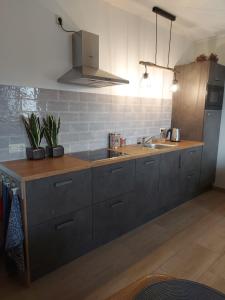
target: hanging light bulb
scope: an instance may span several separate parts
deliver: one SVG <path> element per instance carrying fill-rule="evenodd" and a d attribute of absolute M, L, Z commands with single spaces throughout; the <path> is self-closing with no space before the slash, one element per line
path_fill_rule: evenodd
<path fill-rule="evenodd" d="M 174 92 L 172 93 L 177 92 L 179 86 L 178 85 L 178 80 L 176 78 L 176 72 L 174 72 L 174 77 L 171 87 L 171 91 Z"/>
<path fill-rule="evenodd" d="M 142 76 L 141 78 L 141 82 L 140 84 L 141 88 L 150 88 L 151 86 L 150 77 L 148 72 L 147 71 L 147 67 L 145 64 L 145 71 Z"/>

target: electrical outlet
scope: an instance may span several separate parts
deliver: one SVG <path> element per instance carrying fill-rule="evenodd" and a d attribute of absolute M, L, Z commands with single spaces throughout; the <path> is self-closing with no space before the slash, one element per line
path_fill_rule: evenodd
<path fill-rule="evenodd" d="M 160 128 L 160 133 L 163 133 L 166 129 L 167 128 Z"/>
<path fill-rule="evenodd" d="M 24 152 L 25 150 L 25 144 L 9 144 L 9 153 L 11 154 L 20 152 Z"/>

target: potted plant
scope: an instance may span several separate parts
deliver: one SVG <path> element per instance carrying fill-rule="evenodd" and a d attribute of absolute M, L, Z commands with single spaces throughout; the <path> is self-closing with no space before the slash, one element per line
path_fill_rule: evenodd
<path fill-rule="evenodd" d="M 208 58 L 209 61 L 216 62 L 217 63 L 219 59 L 217 54 L 213 53 L 212 52 Z"/>
<path fill-rule="evenodd" d="M 44 129 L 43 126 L 41 126 L 39 118 L 33 112 L 31 115 L 26 118 L 25 116 L 22 116 L 22 118 L 27 134 L 31 147 L 27 147 L 26 150 L 27 159 L 32 160 L 37 160 L 44 159 L 45 157 L 45 149 L 42 147 L 40 147 L 41 141 L 44 133 Z"/>
<path fill-rule="evenodd" d="M 48 145 L 46 148 L 47 155 L 51 157 L 60 157 L 64 155 L 64 150 L 63 146 L 59 145 L 58 144 L 58 135 L 60 127 L 60 119 L 59 117 L 57 121 L 56 118 L 52 115 L 50 115 L 43 119 L 44 129 L 44 135 Z"/>
<path fill-rule="evenodd" d="M 199 55 L 196 59 L 196 62 L 203 62 L 207 61 L 208 58 L 207 57 L 205 54 L 203 54 Z"/>

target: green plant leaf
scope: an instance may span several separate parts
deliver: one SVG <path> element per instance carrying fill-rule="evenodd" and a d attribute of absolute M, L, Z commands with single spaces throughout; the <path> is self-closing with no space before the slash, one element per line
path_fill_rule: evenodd
<path fill-rule="evenodd" d="M 44 129 L 44 135 L 47 143 L 49 147 L 57 147 L 58 145 L 58 136 L 60 125 L 60 117 L 57 122 L 56 118 L 52 115 L 48 115 L 47 117 L 43 119 Z"/>
<path fill-rule="evenodd" d="M 39 117 L 38 117 L 33 113 L 27 118 L 24 116 L 22 116 L 22 120 L 24 124 L 31 147 L 36 148 L 37 148 L 40 146 L 43 135 L 42 133 L 43 129 L 40 123 Z"/>

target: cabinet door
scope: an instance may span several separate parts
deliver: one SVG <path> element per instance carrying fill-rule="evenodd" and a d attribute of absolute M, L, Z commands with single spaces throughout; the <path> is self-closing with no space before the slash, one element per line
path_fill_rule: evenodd
<path fill-rule="evenodd" d="M 191 199 L 198 195 L 200 192 L 199 184 L 200 178 L 201 159 L 202 157 L 202 147 L 199 147 L 195 148 L 188 149 L 181 151 L 181 166 L 180 187 L 180 202 L 183 202 Z"/>
<path fill-rule="evenodd" d="M 49 272 L 66 263 L 83 254 L 90 249 L 92 238 L 92 220 L 91 207 L 75 212 L 62 217 L 59 217 L 48 222 L 31 228 L 29 234 L 29 252 L 31 272 L 31 278 L 33 280 Z"/>
<path fill-rule="evenodd" d="M 203 123 L 205 104 L 205 100 L 207 92 L 206 88 L 208 80 L 209 68 L 210 65 L 208 61 L 207 62 L 197 63 L 197 62 L 181 66 L 176 67 L 177 72 L 177 78 L 179 82 L 179 90 L 175 93 L 173 93 L 172 121 L 172 127 L 181 128 L 181 139 L 188 140 L 194 140 L 198 141 L 202 140 L 203 128 Z"/>
<path fill-rule="evenodd" d="M 84 170 L 84 171 L 69 173 L 50 177 L 32 181 L 26 184 L 27 202 L 28 217 L 28 221 L 29 225 L 35 225 L 39 224 L 56 217 L 67 214 L 71 212 L 91 205 L 91 170 Z"/>
<path fill-rule="evenodd" d="M 164 210 L 174 207 L 179 203 L 180 191 L 179 179 L 180 171 L 180 164 L 181 162 L 180 151 L 173 151 L 175 152 L 166 153 L 161 155 L 160 166 L 160 182 L 159 186 L 160 196 L 160 208 Z"/>
<path fill-rule="evenodd" d="M 183 172 L 189 173 L 193 171 L 195 171 L 199 172 L 200 171 L 202 152 L 202 147 L 198 147 L 194 148 L 188 149 L 181 151 L 181 168 Z"/>
<path fill-rule="evenodd" d="M 209 79 L 209 83 L 215 85 L 224 86 L 225 78 L 225 66 L 215 63 L 212 62 L 210 66 Z"/>
<path fill-rule="evenodd" d="M 93 168 L 93 200 L 95 203 L 116 197 L 125 193 L 129 192 L 134 189 L 135 179 L 135 160 L 131 161 L 128 161 L 120 163 Z"/>
<path fill-rule="evenodd" d="M 157 215 L 160 207 L 159 202 L 159 170 L 160 156 L 152 156 L 136 160 L 136 199 L 135 203 L 136 207 L 136 211 L 137 225 L 141 224 L 149 220 L 153 217 Z"/>
<path fill-rule="evenodd" d="M 211 110 L 206 110 L 205 112 L 204 123 L 204 142 L 202 158 L 201 173 L 201 187 L 203 190 L 208 188 L 212 186 L 215 180 L 216 166 L 217 160 L 218 146 L 220 129 L 221 115 L 221 111 Z"/>
<path fill-rule="evenodd" d="M 129 193 L 122 196 L 95 204 L 93 208 L 94 230 L 94 237 L 96 245 L 99 245 L 105 243 L 114 239 L 122 234 L 126 232 L 133 227 L 135 227 L 135 218 L 134 193 Z"/>
<path fill-rule="evenodd" d="M 182 202 L 190 200 L 198 195 L 200 190 L 199 188 L 200 172 L 200 168 L 199 171 L 191 172 L 182 172 L 180 180 L 181 192 L 180 201 Z"/>

